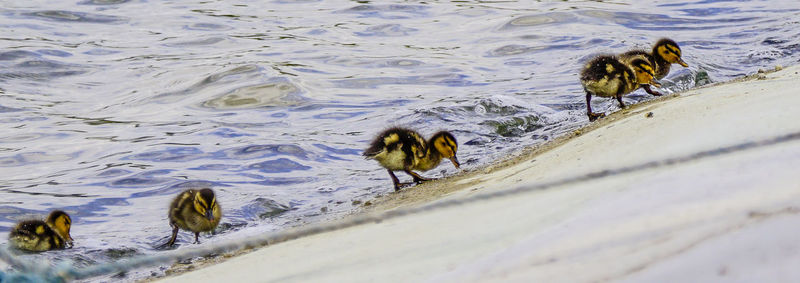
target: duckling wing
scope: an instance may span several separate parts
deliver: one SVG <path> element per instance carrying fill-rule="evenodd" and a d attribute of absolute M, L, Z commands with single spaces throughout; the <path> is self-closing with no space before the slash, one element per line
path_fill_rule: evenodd
<path fill-rule="evenodd" d="M 630 92 L 635 85 L 635 79 L 634 74 L 630 67 L 624 64 L 614 56 L 600 56 L 591 61 L 586 65 L 581 73 L 581 82 L 586 90 L 598 96 L 605 97 L 617 96 L 626 93 Z"/>
<path fill-rule="evenodd" d="M 405 140 L 408 140 L 409 133 L 413 133 L 413 131 L 401 128 L 393 128 L 386 130 L 377 136 L 371 143 L 369 148 L 364 151 L 363 156 L 369 158 L 374 157 L 379 154 L 385 151 L 392 151 L 402 146 L 403 146 Z"/>
<path fill-rule="evenodd" d="M 191 209 L 193 197 L 193 190 L 186 190 L 178 195 L 175 199 L 171 202 L 168 214 L 169 219 L 171 223 L 176 225 L 181 228 L 186 229 L 185 219 L 183 210 Z"/>
<path fill-rule="evenodd" d="M 43 234 L 49 229 L 43 221 L 33 220 L 25 221 L 19 223 L 11 232 L 9 236 L 12 237 L 34 237 L 38 234 Z"/>
<path fill-rule="evenodd" d="M 362 155 L 368 158 L 374 157 L 375 156 L 381 153 L 384 149 L 385 148 L 383 143 L 381 139 L 376 139 L 370 146 L 369 148 L 364 151 Z"/>
<path fill-rule="evenodd" d="M 58 247 L 58 243 L 54 240 L 54 234 L 50 228 L 42 221 L 36 220 L 22 221 L 13 229 L 9 235 L 10 243 L 17 248 L 30 251 L 45 251 L 54 247 Z"/>

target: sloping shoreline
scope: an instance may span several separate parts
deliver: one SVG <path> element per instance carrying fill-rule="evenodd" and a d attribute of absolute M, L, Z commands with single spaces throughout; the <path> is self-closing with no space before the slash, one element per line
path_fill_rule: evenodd
<path fill-rule="evenodd" d="M 485 281 L 489 280 L 590 281 L 616 279 L 715 279 L 705 274 L 732 276 L 741 273 L 735 268 L 752 269 L 752 264 L 731 264 L 699 271 L 671 275 L 664 270 L 682 271 L 711 265 L 712 254 L 702 251 L 720 246 L 718 239 L 735 237 L 734 232 L 750 237 L 750 242 L 739 240 L 744 247 L 761 238 L 770 238 L 774 245 L 790 245 L 787 240 L 774 240 L 766 231 L 753 225 L 775 225 L 773 219 L 798 222 L 800 187 L 787 181 L 800 158 L 774 159 L 799 154 L 792 133 L 800 132 L 800 111 L 795 110 L 800 97 L 792 88 L 800 81 L 798 65 L 773 73 L 763 73 L 726 83 L 699 88 L 631 106 L 565 136 L 522 152 L 519 156 L 484 168 L 427 183 L 373 200 L 364 213 L 378 213 L 454 200 L 474 199 L 493 193 L 501 196 L 457 205 L 297 239 L 263 248 L 227 261 L 164 279 L 173 281 L 206 280 L 285 281 Z M 798 279 L 799 272 L 781 268 L 778 273 L 789 277 L 733 277 L 740 279 Z M 761 199 L 756 189 L 761 183 L 773 186 L 769 197 Z M 782 263 L 800 262 L 800 254 L 783 257 L 771 254 L 771 258 L 783 259 Z M 777 138 L 789 134 L 787 141 Z M 733 187 L 733 195 L 725 193 Z"/>

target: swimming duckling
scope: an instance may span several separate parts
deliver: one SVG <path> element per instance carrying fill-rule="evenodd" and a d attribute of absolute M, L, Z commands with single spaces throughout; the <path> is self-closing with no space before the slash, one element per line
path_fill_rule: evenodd
<path fill-rule="evenodd" d="M 171 247 L 175 242 L 179 228 L 184 230 L 188 230 L 195 233 L 195 244 L 199 244 L 199 233 L 211 231 L 219 224 L 221 217 L 221 210 L 220 206 L 217 202 L 213 190 L 207 188 L 203 188 L 198 190 L 190 189 L 182 192 L 171 203 L 168 216 L 170 221 L 170 226 L 173 228 L 172 235 L 167 245 Z"/>
<path fill-rule="evenodd" d="M 684 67 L 688 67 L 688 64 L 681 59 L 681 50 L 677 43 L 671 39 L 663 38 L 658 41 L 652 48 L 652 52 L 648 52 L 644 50 L 633 50 L 618 55 L 623 63 L 629 64 L 635 59 L 644 59 L 651 63 L 654 70 L 655 79 L 659 80 L 667 76 L 670 70 L 672 64 L 679 64 Z M 661 96 L 662 94 L 656 91 L 651 90 L 650 85 L 644 84 L 641 87 L 648 93 L 655 96 Z"/>
<path fill-rule="evenodd" d="M 23 250 L 39 252 L 56 249 L 71 248 L 73 245 L 73 240 L 70 235 L 71 219 L 69 215 L 63 211 L 56 210 L 51 212 L 45 221 L 37 220 L 26 220 L 18 223 L 16 227 L 12 229 L 9 235 L 9 243 L 14 247 Z"/>
<path fill-rule="evenodd" d="M 377 136 L 363 155 L 369 159 L 376 159 L 382 167 L 386 168 L 394 184 L 395 191 L 399 191 L 400 183 L 393 171 L 402 170 L 413 177 L 415 183 L 430 180 L 419 175 L 411 170 L 427 171 L 438 166 L 442 158 L 448 158 L 456 168 L 461 167 L 455 155 L 458 147 L 455 137 L 451 133 L 444 131 L 434 134 L 429 141 L 425 141 L 422 136 L 415 131 L 403 128 L 390 128 Z"/>
<path fill-rule="evenodd" d="M 641 84 L 649 84 L 657 87 L 661 85 L 654 81 L 654 71 L 652 66 L 647 60 L 639 59 L 633 59 L 630 64 L 625 64 L 616 57 L 608 55 L 601 55 L 589 61 L 582 71 L 580 80 L 586 92 L 587 114 L 591 122 L 600 117 L 604 116 L 604 114 L 593 113 L 591 109 L 591 95 L 595 95 L 603 97 L 615 97 L 619 103 L 621 108 L 626 107 L 622 100 L 622 96 L 635 90 Z"/>

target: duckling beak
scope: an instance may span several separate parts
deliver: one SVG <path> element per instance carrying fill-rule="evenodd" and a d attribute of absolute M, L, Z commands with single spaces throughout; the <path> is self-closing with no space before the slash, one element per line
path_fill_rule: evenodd
<path fill-rule="evenodd" d="M 688 67 L 688 64 L 684 62 L 681 58 L 678 58 L 678 62 L 677 63 L 684 67 Z"/>
<path fill-rule="evenodd" d="M 456 156 L 455 155 L 449 158 L 450 160 L 456 168 L 457 169 L 461 168 L 460 167 L 460 163 L 458 161 Z"/>
<path fill-rule="evenodd" d="M 205 216 L 208 220 L 213 221 L 214 219 L 213 211 L 210 208 L 208 211 L 207 209 Z"/>

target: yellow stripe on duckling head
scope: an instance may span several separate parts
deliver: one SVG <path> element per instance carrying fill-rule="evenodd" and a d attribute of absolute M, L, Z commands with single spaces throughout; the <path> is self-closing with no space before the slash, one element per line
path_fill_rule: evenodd
<path fill-rule="evenodd" d="M 453 140 L 449 138 L 446 138 L 447 143 L 452 147 L 454 152 L 457 152 L 458 147 L 457 143 Z"/>
<path fill-rule="evenodd" d="M 201 214 L 205 214 L 206 211 L 208 206 L 201 196 L 199 192 L 197 192 L 195 197 L 194 200 L 193 204 L 195 211 Z"/>
<path fill-rule="evenodd" d="M 681 57 L 681 51 L 680 49 L 673 45 L 668 45 L 667 47 L 675 54 L 679 57 Z"/>

